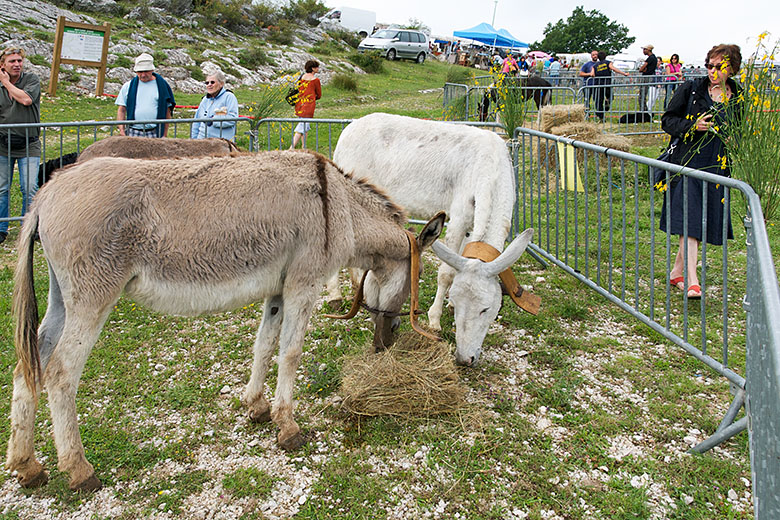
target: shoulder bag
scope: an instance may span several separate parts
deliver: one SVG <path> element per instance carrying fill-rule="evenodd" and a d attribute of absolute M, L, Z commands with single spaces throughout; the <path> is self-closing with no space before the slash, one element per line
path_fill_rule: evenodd
<path fill-rule="evenodd" d="M 657 157 L 657 160 L 673 164 L 677 164 L 677 158 L 674 154 L 675 149 L 681 142 L 681 137 L 673 137 L 670 142 L 668 147 L 661 155 Z M 650 167 L 650 181 L 653 188 L 660 191 L 661 184 L 666 180 L 667 170 L 657 167 Z M 690 111 L 693 97 L 696 91 L 692 89 L 688 98 L 686 112 L 686 116 Z"/>
<path fill-rule="evenodd" d="M 288 91 L 285 97 L 285 101 L 291 106 L 295 106 L 298 100 L 299 96 L 299 83 L 301 79 L 303 74 L 301 74 L 292 87 Z"/>

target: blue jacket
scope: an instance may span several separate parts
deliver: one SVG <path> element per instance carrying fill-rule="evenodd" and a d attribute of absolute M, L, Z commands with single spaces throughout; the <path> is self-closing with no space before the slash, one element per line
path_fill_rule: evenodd
<path fill-rule="evenodd" d="M 230 91 L 223 87 L 217 95 L 213 97 L 204 96 L 201 101 L 194 117 L 197 118 L 215 118 L 215 111 L 221 108 L 226 108 L 227 113 L 221 117 L 225 117 L 234 118 L 238 117 L 238 104 L 236 96 Z M 219 137 L 235 141 L 236 127 L 236 121 L 220 121 L 220 116 L 216 116 L 216 120 L 205 123 L 203 122 L 196 122 L 192 124 L 191 133 L 191 138 L 196 139 Z"/>

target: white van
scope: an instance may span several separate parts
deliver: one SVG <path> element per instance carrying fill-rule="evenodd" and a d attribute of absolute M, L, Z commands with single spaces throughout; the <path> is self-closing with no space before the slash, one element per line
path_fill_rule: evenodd
<path fill-rule="evenodd" d="M 376 22 L 376 12 L 348 7 L 338 7 L 331 10 L 319 19 L 322 21 L 328 20 L 340 23 L 346 29 L 357 32 L 363 39 L 373 33 Z"/>

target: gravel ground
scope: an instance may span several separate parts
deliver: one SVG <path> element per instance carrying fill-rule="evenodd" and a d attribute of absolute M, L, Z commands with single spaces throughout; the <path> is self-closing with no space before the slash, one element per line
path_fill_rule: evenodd
<path fill-rule="evenodd" d="M 320 469 L 333 455 L 350 453 L 354 448 L 345 447 L 332 415 L 322 411 L 340 406 L 337 394 L 321 399 L 300 399 L 297 404 L 296 416 L 305 418 L 311 447 L 306 455 L 285 453 L 276 446 L 274 428 L 258 432 L 248 421 L 243 411 L 236 413 L 230 403 L 243 392 L 242 366 L 247 366 L 248 360 L 232 362 L 212 359 L 208 378 L 233 374 L 222 388 L 219 407 L 205 423 L 233 414 L 232 431 L 205 430 L 204 436 L 220 435 L 220 443 L 202 444 L 187 464 L 167 459 L 132 483 L 125 481 L 80 498 L 75 510 L 67 510 L 53 498 L 22 493 L 14 479 L 7 479 L 0 488 L 0 512 L 5 518 L 74 520 L 102 518 L 207 519 L 237 519 L 250 512 L 267 519 L 292 518 L 308 501 L 316 501 L 317 507 L 335 517 L 347 513 L 339 499 L 315 494 L 312 489 L 322 477 Z M 647 344 L 647 338 L 633 335 L 627 326 L 604 314 L 587 334 L 618 341 L 622 348 L 576 353 L 572 366 L 583 380 L 571 405 L 583 410 L 599 409 L 618 415 L 625 403 L 636 407 L 647 421 L 648 429 L 607 438 L 607 457 L 616 461 L 654 459 L 668 464 L 690 456 L 686 451 L 709 435 L 688 421 L 670 421 L 663 427 L 684 434 L 683 442 L 672 441 L 661 446 L 652 434 L 658 420 L 648 409 L 649 388 L 636 388 L 631 380 L 604 370 L 620 356 L 665 358 L 674 347 L 663 344 Z M 547 438 L 562 459 L 576 457 L 563 447 L 576 432 L 557 423 L 562 414 L 542 406 L 527 412 L 523 384 L 532 378 L 538 382 L 551 382 L 552 374 L 529 364 L 529 354 L 546 345 L 546 332 L 507 328 L 496 322 L 490 332 L 505 341 L 486 349 L 479 373 L 490 385 L 471 385 L 467 397 L 470 405 L 483 410 L 487 421 L 499 415 L 493 411 L 489 391 L 498 391 L 519 403 L 517 413 Z M 393 450 L 386 447 L 360 446 L 360 450 L 369 475 L 406 474 L 405 484 L 385 489 L 386 497 L 375 505 L 377 516 L 393 519 L 428 518 L 467 518 L 460 512 L 452 513 L 452 505 L 443 499 L 428 508 L 422 508 L 418 499 L 450 486 L 454 479 L 452 468 L 443 467 L 429 459 L 430 446 L 416 445 Z M 627 470 L 611 471 L 606 465 L 585 470 L 563 471 L 549 483 L 572 490 L 604 490 L 615 478 L 647 493 L 650 519 L 671 518 L 680 501 L 678 494 L 646 473 L 634 474 Z M 148 410 L 126 410 L 138 427 L 153 427 L 167 433 L 150 441 L 157 449 L 183 440 L 199 418 L 174 412 L 152 415 Z M 200 491 L 185 497 L 177 513 L 171 510 L 165 500 L 165 488 L 153 496 L 137 497 L 161 478 L 174 482 L 177 475 L 200 470 L 211 475 Z M 223 478 L 241 468 L 259 469 L 276 478 L 271 494 L 261 499 L 253 497 L 236 498 L 223 488 Z M 492 500 L 506 511 L 505 519 L 526 519 L 530 511 L 513 506 L 505 491 L 522 478 L 516 467 L 497 462 L 492 470 L 497 482 Z M 723 498 L 736 512 L 752 511 L 751 482 L 743 478 L 743 488 L 725 490 Z M 695 377 L 703 397 L 712 404 L 714 414 L 723 414 L 729 405 L 719 391 L 712 388 L 719 380 L 708 377 Z M 144 358 L 160 372 L 183 356 L 184 349 L 159 349 L 159 353 L 137 352 L 138 360 Z M 604 518 L 603 513 L 580 497 L 585 518 Z M 731 448 L 715 448 L 708 456 L 725 459 L 738 456 Z M 561 520 L 568 518 L 551 509 L 538 512 L 544 520 Z M 486 374 L 483 368 L 498 364 L 506 370 L 499 374 Z M 480 433 L 465 432 L 462 442 L 473 445 Z M 216 326 L 195 322 L 193 327 L 232 327 L 228 320 Z M 93 402 L 96 411 L 107 403 Z M 694 499 L 686 495 L 681 498 L 685 504 Z M 56 461 L 43 461 L 51 469 Z M 150 509 L 150 503 L 159 503 L 155 510 Z M 174 379 L 186 376 L 175 372 Z"/>

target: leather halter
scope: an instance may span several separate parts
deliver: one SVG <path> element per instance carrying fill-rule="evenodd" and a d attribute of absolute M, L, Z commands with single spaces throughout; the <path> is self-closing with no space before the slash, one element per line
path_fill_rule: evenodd
<path fill-rule="evenodd" d="M 517 306 L 535 315 L 538 313 L 541 299 L 522 288 L 510 267 L 499 273 L 499 278 L 506 292 Z M 502 253 L 489 244 L 482 242 L 469 242 L 464 248 L 462 256 L 466 258 L 477 259 L 487 263 L 493 261 Z"/>
<path fill-rule="evenodd" d="M 412 328 L 418 333 L 426 337 L 435 341 L 441 341 L 440 337 L 426 331 L 419 326 L 417 322 L 417 314 L 423 312 L 418 310 L 419 300 L 419 268 L 421 255 L 418 246 L 416 238 L 410 231 L 404 229 L 410 246 L 410 288 L 411 298 L 409 315 Z M 350 309 L 345 315 L 340 315 L 326 314 L 324 317 L 336 319 L 349 319 L 355 316 L 358 312 L 361 306 L 372 312 L 389 317 L 399 317 L 406 313 L 389 312 L 371 308 L 363 303 L 363 287 L 368 271 L 365 271 L 362 277 L 358 287 Z"/>

